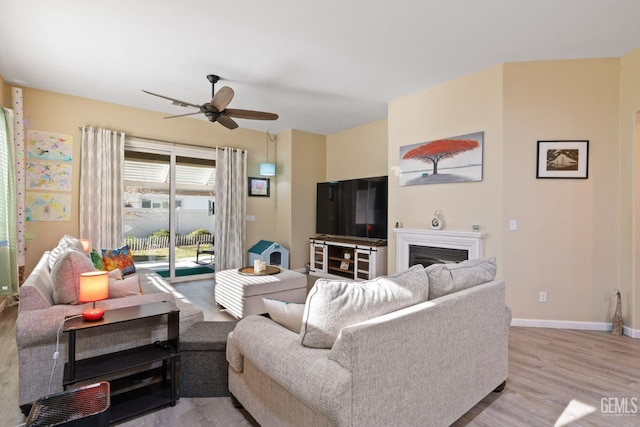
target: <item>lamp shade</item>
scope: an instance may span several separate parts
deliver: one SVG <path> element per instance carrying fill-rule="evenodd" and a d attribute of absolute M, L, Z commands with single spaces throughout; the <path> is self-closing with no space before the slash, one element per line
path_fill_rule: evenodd
<path fill-rule="evenodd" d="M 93 302 L 94 304 L 93 308 L 83 311 L 82 315 L 85 320 L 98 320 L 102 318 L 104 314 L 104 309 L 99 308 L 95 308 L 95 301 L 103 300 L 108 298 L 108 271 L 92 271 L 80 274 L 79 287 L 79 293 L 78 298 L 81 303 L 89 302 Z"/>
<path fill-rule="evenodd" d="M 275 176 L 275 164 L 273 163 L 261 163 L 260 166 L 260 175 L 265 176 Z"/>
<path fill-rule="evenodd" d="M 90 251 L 90 241 L 87 239 L 79 239 L 82 244 L 84 252 L 87 253 Z"/>

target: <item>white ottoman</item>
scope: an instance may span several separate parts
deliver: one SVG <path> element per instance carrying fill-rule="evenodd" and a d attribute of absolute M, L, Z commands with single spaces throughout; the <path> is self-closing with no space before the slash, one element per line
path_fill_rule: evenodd
<path fill-rule="evenodd" d="M 266 314 L 262 298 L 269 298 L 292 302 L 304 303 L 307 295 L 307 277 L 301 273 L 281 268 L 280 273 L 272 275 L 260 275 L 256 276 L 242 274 L 236 269 L 223 270 L 215 273 L 215 302 L 224 308 L 231 314 L 239 319 L 251 314 Z"/>

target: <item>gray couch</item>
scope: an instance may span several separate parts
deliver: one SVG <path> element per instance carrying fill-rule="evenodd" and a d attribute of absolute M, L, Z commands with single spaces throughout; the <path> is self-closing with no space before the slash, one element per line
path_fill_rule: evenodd
<path fill-rule="evenodd" d="M 301 345 L 301 334 L 297 334 L 266 317 L 249 316 L 239 322 L 228 338 L 227 357 L 229 364 L 229 391 L 262 426 L 448 426 L 497 388 L 503 386 L 508 374 L 508 329 L 512 314 L 505 302 L 505 282 L 493 280 L 467 287 L 447 268 L 436 267 L 429 272 L 429 285 L 435 298 L 344 327 L 331 348 L 311 348 Z M 449 283 L 437 289 L 436 283 L 446 276 Z"/>
<path fill-rule="evenodd" d="M 67 360 L 67 334 L 61 333 L 59 345 L 56 345 L 58 330 L 65 317 L 80 314 L 88 305 L 53 304 L 53 282 L 49 265 L 49 252 L 45 252 L 35 268 L 20 288 L 20 298 L 19 311 L 16 323 L 16 336 L 19 364 L 19 403 L 23 411 L 27 411 L 34 401 L 49 394 L 62 391 L 64 365 Z M 91 336 L 77 335 L 76 356 L 78 360 L 93 356 L 117 351 L 166 339 L 166 319 L 156 318 L 102 327 L 91 331 Z M 135 272 L 140 277 L 140 284 L 143 294 L 99 301 L 95 305 L 106 310 L 155 302 L 168 301 L 174 302 L 180 311 L 180 330 L 184 331 L 196 322 L 203 321 L 203 311 L 178 293 L 154 271 L 142 269 Z M 59 356 L 54 365 L 53 355 L 57 348 Z"/>

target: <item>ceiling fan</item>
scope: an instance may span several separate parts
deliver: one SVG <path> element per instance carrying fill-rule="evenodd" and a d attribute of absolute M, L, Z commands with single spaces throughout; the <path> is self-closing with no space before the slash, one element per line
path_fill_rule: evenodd
<path fill-rule="evenodd" d="M 235 92 L 230 87 L 226 86 L 215 92 L 215 83 L 219 81 L 219 76 L 211 74 L 206 76 L 212 85 L 212 97 L 210 101 L 201 105 L 194 104 L 144 90 L 145 93 L 172 101 L 173 105 L 196 108 L 200 111 L 183 114 L 164 117 L 164 119 L 188 116 L 202 113 L 212 122 L 217 122 L 229 129 L 235 129 L 239 126 L 232 118 L 260 120 L 275 120 L 279 118 L 277 114 L 251 110 L 226 108 L 233 98 Z"/>

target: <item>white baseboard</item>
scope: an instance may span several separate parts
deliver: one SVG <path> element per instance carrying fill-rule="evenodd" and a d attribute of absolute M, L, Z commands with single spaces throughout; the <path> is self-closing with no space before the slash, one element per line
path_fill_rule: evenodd
<path fill-rule="evenodd" d="M 549 328 L 582 330 L 603 331 L 609 332 L 612 328 L 612 323 L 602 322 L 567 321 L 555 320 L 523 319 L 513 318 L 510 326 L 521 327 L 528 327 Z M 640 330 L 630 328 L 624 325 L 622 334 L 635 338 L 640 338 Z"/>

